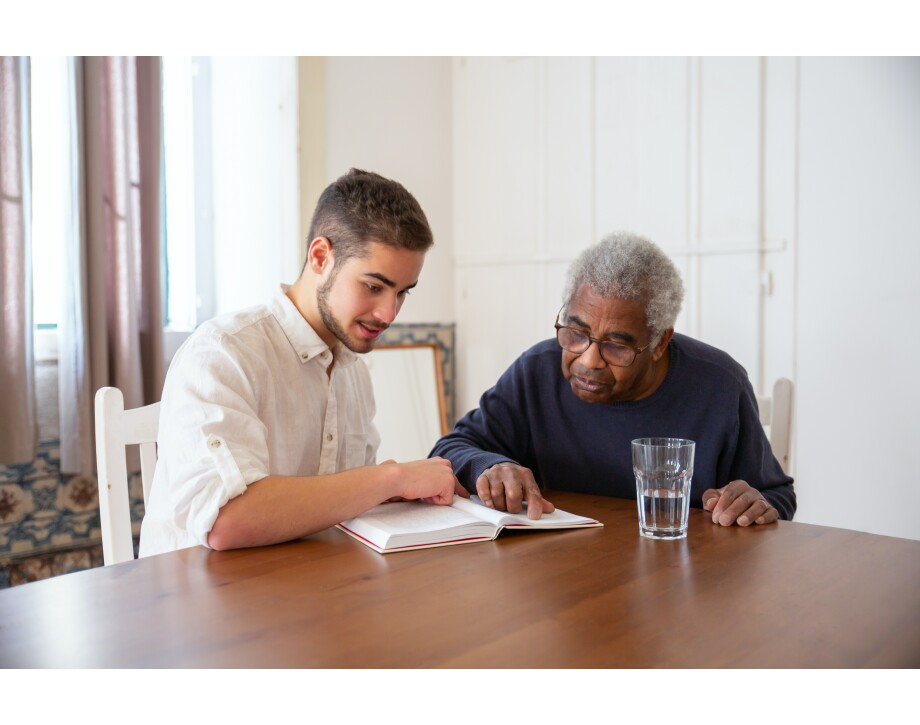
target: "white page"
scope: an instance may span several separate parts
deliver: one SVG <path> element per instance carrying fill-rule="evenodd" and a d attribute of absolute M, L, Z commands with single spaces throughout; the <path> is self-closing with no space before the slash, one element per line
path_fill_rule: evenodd
<path fill-rule="evenodd" d="M 480 524 L 481 519 L 456 508 L 415 501 L 380 504 L 366 512 L 359 517 L 365 524 L 373 526 L 387 532 L 392 535 L 410 534 L 423 530 L 437 531 L 472 524 Z"/>
<path fill-rule="evenodd" d="M 498 526 L 521 525 L 550 528 L 558 526 L 592 523 L 596 520 L 565 512 L 557 508 L 551 513 L 544 513 L 539 520 L 529 520 L 526 513 L 527 501 L 523 505 L 523 512 L 516 514 L 499 511 L 486 507 L 478 496 L 473 496 L 468 500 L 455 495 L 452 508 L 466 511 L 471 515 L 488 521 Z"/>

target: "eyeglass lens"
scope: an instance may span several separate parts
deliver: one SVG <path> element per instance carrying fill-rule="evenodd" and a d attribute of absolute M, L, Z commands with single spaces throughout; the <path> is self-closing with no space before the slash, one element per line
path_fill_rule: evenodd
<path fill-rule="evenodd" d="M 599 351 L 604 360 L 611 364 L 619 366 L 630 366 L 637 352 L 632 348 L 612 341 L 604 341 L 599 343 Z M 588 336 L 581 332 L 567 327 L 560 327 L 557 331 L 557 339 L 560 345 L 569 352 L 579 354 L 585 352 L 592 342 Z"/>

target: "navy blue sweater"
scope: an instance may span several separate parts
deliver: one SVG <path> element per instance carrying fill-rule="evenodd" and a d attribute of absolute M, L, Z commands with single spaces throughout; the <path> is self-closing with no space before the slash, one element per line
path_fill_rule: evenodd
<path fill-rule="evenodd" d="M 676 332 L 669 345 L 669 367 L 665 380 L 651 396 L 637 401 L 586 404 L 573 393 L 561 370 L 561 350 L 555 339 L 543 341 L 522 354 L 481 398 L 479 406 L 463 417 L 449 434 L 441 438 L 430 453 L 449 459 L 461 483 L 474 493 L 476 479 L 493 464 L 507 460 L 529 468 L 540 485 L 552 489 L 635 499 L 636 491 L 631 458 L 631 440 L 642 437 L 678 437 L 696 441 L 695 466 L 691 490 L 691 506 L 702 507 L 702 491 L 742 479 L 761 492 L 786 521 L 792 518 L 797 506 L 791 478 L 785 474 L 773 454 L 759 420 L 755 394 L 743 367 L 722 351 Z"/>

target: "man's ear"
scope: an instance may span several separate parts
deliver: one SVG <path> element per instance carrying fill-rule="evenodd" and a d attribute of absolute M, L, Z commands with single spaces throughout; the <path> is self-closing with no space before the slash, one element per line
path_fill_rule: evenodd
<path fill-rule="evenodd" d="M 669 328 L 662 333 L 661 339 L 655 348 L 652 354 L 652 361 L 657 362 L 665 352 L 674 332 L 673 328 Z"/>
<path fill-rule="evenodd" d="M 332 269 L 334 265 L 334 252 L 328 238 L 322 236 L 314 238 L 311 242 L 307 252 L 307 265 L 316 275 L 321 276 L 327 271 Z"/>

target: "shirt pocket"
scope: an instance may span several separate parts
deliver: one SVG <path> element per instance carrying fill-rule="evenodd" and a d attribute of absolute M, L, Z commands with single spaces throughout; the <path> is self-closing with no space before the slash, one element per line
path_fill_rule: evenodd
<path fill-rule="evenodd" d="M 345 435 L 345 470 L 360 467 L 367 465 L 369 440 L 367 435 L 363 433 L 349 433 Z"/>

